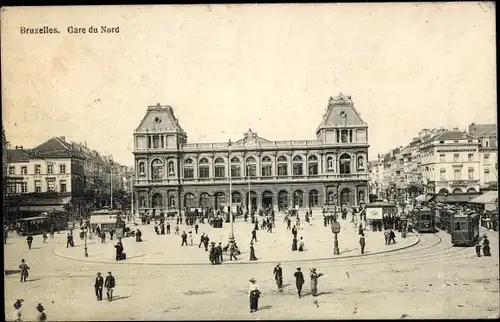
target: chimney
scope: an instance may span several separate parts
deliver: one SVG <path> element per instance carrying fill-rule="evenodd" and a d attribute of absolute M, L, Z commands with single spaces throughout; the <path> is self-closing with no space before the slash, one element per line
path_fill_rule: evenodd
<path fill-rule="evenodd" d="M 60 136 L 60 139 L 65 142 L 65 136 Z"/>

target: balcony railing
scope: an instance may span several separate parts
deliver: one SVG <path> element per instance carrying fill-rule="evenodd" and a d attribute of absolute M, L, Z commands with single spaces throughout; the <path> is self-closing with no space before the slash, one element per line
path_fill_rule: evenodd
<path fill-rule="evenodd" d="M 296 175 L 274 176 L 241 177 L 231 177 L 231 181 L 234 183 L 245 183 L 256 184 L 263 183 L 282 182 L 293 181 L 297 182 L 320 181 L 363 181 L 368 180 L 368 175 L 363 173 L 359 174 L 336 174 L 314 175 Z M 229 177 L 219 178 L 211 177 L 209 178 L 181 178 L 181 183 L 192 184 L 190 183 L 203 184 L 229 184 Z M 135 186 L 178 185 L 179 181 L 176 179 L 152 180 L 148 179 L 138 179 L 134 180 Z"/>

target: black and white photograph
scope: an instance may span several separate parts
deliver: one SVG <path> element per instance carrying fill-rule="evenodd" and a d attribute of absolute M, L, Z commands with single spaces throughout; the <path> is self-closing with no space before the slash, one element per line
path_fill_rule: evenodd
<path fill-rule="evenodd" d="M 499 319 L 499 297 L 496 10 L 494 1 L 462 2 L 141 5 L 2 7 L 0 12 L 2 128 L 4 310 L 6 321 L 288 320 L 435 319 Z"/>

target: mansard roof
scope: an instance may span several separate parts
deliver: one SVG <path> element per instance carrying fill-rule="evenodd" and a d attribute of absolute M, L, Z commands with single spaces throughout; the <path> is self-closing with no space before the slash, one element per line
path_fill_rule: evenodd
<path fill-rule="evenodd" d="M 180 133 L 186 135 L 185 131 L 183 130 L 174 114 L 172 106 L 165 105 L 163 106 L 158 103 L 156 106 L 149 106 L 146 114 L 138 127 L 137 126 L 136 132 L 173 132 Z"/>
<path fill-rule="evenodd" d="M 471 140 L 476 139 L 476 138 L 470 135 L 465 132 L 456 130 L 451 130 L 453 131 L 448 131 L 440 133 L 439 133 L 435 135 L 428 140 L 432 141 L 436 141 L 453 140 Z"/>
<path fill-rule="evenodd" d="M 470 134 L 476 137 L 484 137 L 495 136 L 496 138 L 497 129 L 497 125 L 495 124 L 477 124 L 473 123 L 469 125 L 469 134 Z"/>
<path fill-rule="evenodd" d="M 31 150 L 34 153 L 40 153 L 49 151 L 62 150 L 71 150 L 71 144 L 66 142 L 65 137 L 61 136 L 63 137 L 54 137 L 42 143 L 36 147 Z"/>
<path fill-rule="evenodd" d="M 323 116 L 323 119 L 318 129 L 325 128 L 344 126 L 351 127 L 367 127 L 367 123 L 363 121 L 354 106 L 351 96 L 340 93 L 335 97 L 330 97 L 328 106 L 327 110 Z"/>
<path fill-rule="evenodd" d="M 243 134 L 243 138 L 235 142 L 238 143 L 263 143 L 272 142 L 268 140 L 258 136 L 258 134 L 250 129 L 245 133 Z"/>

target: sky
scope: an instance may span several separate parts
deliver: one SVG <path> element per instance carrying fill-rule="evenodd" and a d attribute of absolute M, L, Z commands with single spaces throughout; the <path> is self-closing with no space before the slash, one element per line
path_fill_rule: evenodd
<path fill-rule="evenodd" d="M 191 143 L 237 141 L 250 128 L 267 140 L 315 140 L 315 132 L 327 107 L 329 98 L 341 92 L 351 95 L 356 108 L 369 127 L 369 159 L 409 142 L 421 129 L 441 126 L 467 129 L 470 123 L 496 123 L 496 99 L 495 12 L 493 3 L 451 3 L 347 4 L 136 6 L 1 8 L 1 30 L 2 118 L 8 142 L 13 146 L 33 147 L 54 136 L 65 136 L 67 140 L 80 142 L 126 165 L 133 165 L 133 132 L 145 114 L 148 106 L 159 103 L 172 106 Z M 20 34 L 21 27 L 45 27 L 58 28 L 59 34 Z M 90 26 L 119 27 L 119 33 L 87 33 Z M 68 33 L 68 27 L 87 29 L 85 34 Z"/>

